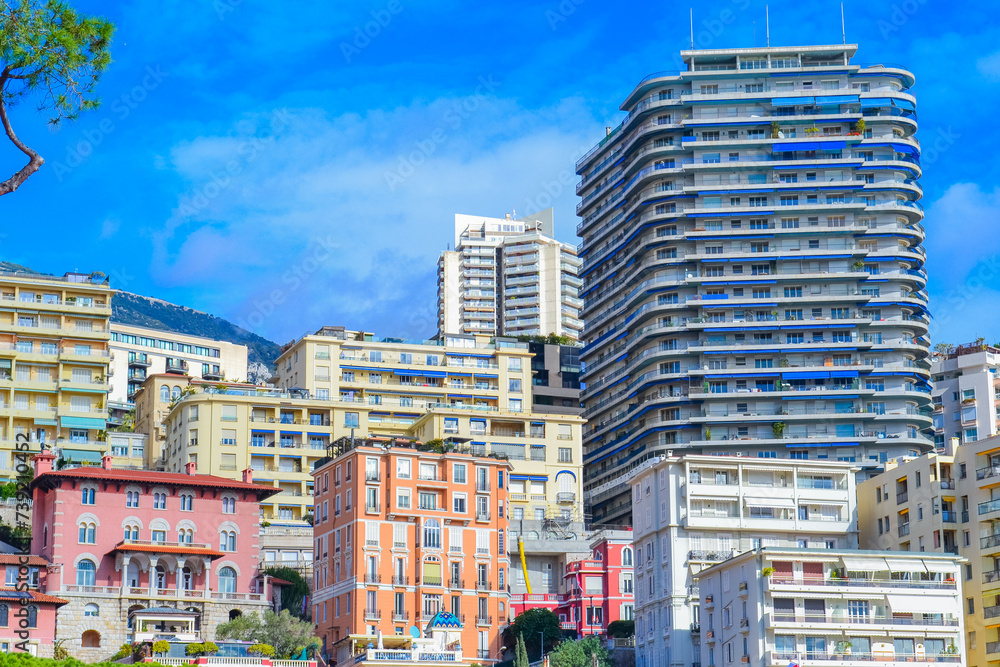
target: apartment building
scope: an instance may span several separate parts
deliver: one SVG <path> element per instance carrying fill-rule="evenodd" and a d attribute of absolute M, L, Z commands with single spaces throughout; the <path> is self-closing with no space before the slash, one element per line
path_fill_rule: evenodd
<path fill-rule="evenodd" d="M 535 608 L 549 609 L 559 617 L 563 631 L 576 637 L 605 634 L 610 623 L 619 620 L 634 620 L 633 553 L 631 531 L 606 529 L 574 537 L 570 540 L 553 539 L 556 535 L 533 532 L 526 535 L 515 531 L 516 522 L 512 521 L 508 540 L 513 568 L 511 572 L 511 620 L 524 611 Z M 519 551 L 523 547 L 526 557 L 518 568 Z M 541 554 L 547 545 L 551 553 Z"/>
<path fill-rule="evenodd" d="M 510 463 L 499 458 L 473 455 L 464 451 L 434 452 L 434 448 L 392 438 L 356 439 L 339 439 L 330 458 L 322 460 L 313 471 L 315 495 L 313 617 L 326 655 L 351 635 L 388 636 L 412 634 L 409 628 L 427 629 L 442 611 L 451 615 L 462 646 L 481 663 L 497 662 L 502 648 L 498 627 L 503 627 L 509 611 L 507 540 Z"/>
<path fill-rule="evenodd" d="M 977 342 L 956 347 L 943 354 L 938 354 L 932 359 L 931 370 L 933 381 L 933 428 L 935 444 L 942 447 L 946 440 L 954 437 L 965 443 L 997 435 L 1000 431 L 1000 380 L 997 375 L 1000 364 L 1000 349 Z"/>
<path fill-rule="evenodd" d="M 583 521 L 580 509 L 582 467 L 581 438 L 583 419 L 572 414 L 535 413 L 529 344 L 507 339 L 473 335 L 449 335 L 438 341 L 407 341 L 396 338 L 378 338 L 369 333 L 328 326 L 285 346 L 277 362 L 276 385 L 286 391 L 303 388 L 317 400 L 328 401 L 338 415 L 332 420 L 334 438 L 352 434 L 404 437 L 426 442 L 438 439 L 468 444 L 473 455 L 505 455 L 514 467 L 511 480 L 511 516 L 568 521 Z"/>
<path fill-rule="evenodd" d="M 637 666 L 642 667 L 667 667 L 697 664 L 705 638 L 702 631 L 705 612 L 699 601 L 699 581 L 702 571 L 735 555 L 765 547 L 841 550 L 858 548 L 855 477 L 857 467 L 850 462 L 685 454 L 649 461 L 632 473 L 629 480 L 634 511 L 634 571 Z"/>
<path fill-rule="evenodd" d="M 967 664 L 962 646 L 963 622 L 961 593 L 958 580 L 961 559 L 949 555 L 900 552 L 765 548 L 737 556 L 704 570 L 700 576 L 700 599 L 704 637 L 699 652 L 702 665 L 765 667 L 883 664 Z M 658 633 L 659 629 L 637 624 L 636 632 Z M 647 667 L 652 663 L 640 662 L 638 667 Z"/>
<path fill-rule="evenodd" d="M 896 462 L 879 476 L 858 485 L 859 524 L 862 548 L 952 553 L 965 558 L 961 574 L 965 636 L 964 646 L 969 667 L 986 667 L 1000 660 L 1000 437 L 994 437 L 962 444 L 954 437 L 942 451 Z"/>
<path fill-rule="evenodd" d="M 528 342 L 528 348 L 532 355 L 531 363 L 532 379 L 532 412 L 581 415 L 583 411 L 580 399 L 581 388 L 580 379 L 580 345 L 565 345 L 537 342 Z"/>
<path fill-rule="evenodd" d="M 25 652 L 33 656 L 52 658 L 56 624 L 57 609 L 68 604 L 68 600 L 48 594 L 50 561 L 35 555 L 24 556 L 16 554 L 0 554 L 0 569 L 4 576 L 4 584 L 0 589 L 0 651 L 7 653 Z M 21 608 L 25 610 L 23 617 L 19 615 Z M 24 626 L 20 625 L 21 617 L 25 622 Z M 22 636 L 23 631 L 27 633 L 27 637 Z M 21 572 L 22 565 L 26 571 Z"/>
<path fill-rule="evenodd" d="M 67 602 L 57 613 L 56 636 L 76 658 L 91 662 L 108 659 L 125 642 L 152 640 L 156 634 L 176 634 L 189 641 L 215 638 L 215 627 L 239 613 L 264 612 L 271 598 L 269 587 L 258 574 L 258 503 L 277 491 L 254 483 L 248 470 L 239 481 L 195 473 L 192 465 L 180 473 L 112 469 L 110 456 L 105 456 L 100 466 L 66 467 L 53 471 L 54 454 L 43 452 L 34 456 L 32 536 L 31 552 L 50 562 L 45 592 Z"/>
<path fill-rule="evenodd" d="M 235 381 L 247 378 L 248 346 L 159 329 L 112 323 L 111 328 L 111 366 L 113 370 L 109 399 L 121 405 L 133 406 L 135 394 L 148 375 L 169 373 L 214 381 L 229 379 Z"/>
<path fill-rule="evenodd" d="M 66 273 L 62 278 L 21 272 L 0 272 L 0 443 L 0 477 L 12 479 L 18 461 L 12 458 L 18 436 L 28 437 L 32 452 L 37 452 L 42 443 L 57 450 L 65 461 L 99 461 L 108 447 L 102 436 L 106 426 L 109 366 L 108 345 L 111 290 L 103 274 Z"/>
<path fill-rule="evenodd" d="M 686 71 L 654 74 L 640 81 L 620 106 L 627 118 L 577 163 L 584 309 L 584 375 L 586 485 L 596 523 L 627 523 L 632 520 L 623 473 L 668 449 L 848 461 L 858 464 L 863 478 L 888 459 L 930 450 L 930 376 L 924 238 L 913 74 L 895 65 L 853 64 L 856 45 L 842 45 L 681 51 Z"/>
<path fill-rule="evenodd" d="M 573 246 L 554 240 L 552 208 L 535 215 L 515 220 L 511 215 L 495 218 L 456 214 L 455 219 L 455 249 L 443 252 L 438 263 L 438 338 L 447 334 L 474 333 L 511 336 L 556 334 L 579 339 L 583 326 L 579 312 L 583 303 L 578 297 L 580 261 Z"/>

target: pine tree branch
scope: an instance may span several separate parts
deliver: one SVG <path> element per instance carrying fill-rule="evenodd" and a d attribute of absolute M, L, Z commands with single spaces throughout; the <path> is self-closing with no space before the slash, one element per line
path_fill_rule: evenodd
<path fill-rule="evenodd" d="M 40 169 L 45 160 L 37 152 L 22 142 L 17 136 L 13 129 L 8 116 L 6 103 L 0 96 L 0 118 L 7 136 L 15 146 L 29 158 L 28 163 L 18 171 L 0 184 L 0 196 L 12 193 L 29 177 Z M 0 89 L 2 91 L 8 79 L 12 78 L 8 67 L 0 77 Z"/>

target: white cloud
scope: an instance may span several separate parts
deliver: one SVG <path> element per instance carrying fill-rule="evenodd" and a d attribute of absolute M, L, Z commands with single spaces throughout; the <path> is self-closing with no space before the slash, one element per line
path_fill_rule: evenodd
<path fill-rule="evenodd" d="M 121 224 L 120 220 L 113 218 L 106 218 L 101 225 L 101 231 L 99 237 L 101 239 L 109 239 L 115 236 L 118 231 L 119 231 Z"/>
<path fill-rule="evenodd" d="M 531 202 L 556 205 L 557 233 L 564 241 L 575 242 L 574 162 L 599 128 L 579 102 L 573 99 L 543 110 L 526 110 L 511 100 L 471 96 L 463 98 L 446 98 L 395 109 L 331 117 L 320 108 L 299 108 L 239 118 L 228 131 L 209 134 L 174 146 L 167 163 L 190 185 L 162 229 L 154 233 L 153 278 L 165 286 L 210 285 L 220 302 L 202 304 L 208 310 L 245 322 L 257 332 L 281 339 L 330 323 L 375 329 L 384 335 L 427 336 L 435 331 L 435 276 L 437 256 L 452 239 L 453 214 L 460 212 L 499 216 L 515 207 L 521 215 Z"/>

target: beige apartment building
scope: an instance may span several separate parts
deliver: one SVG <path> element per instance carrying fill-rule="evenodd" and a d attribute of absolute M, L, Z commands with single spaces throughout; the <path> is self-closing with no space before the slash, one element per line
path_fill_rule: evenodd
<path fill-rule="evenodd" d="M 1000 378 L 996 375 L 1000 367 L 1000 348 L 979 343 L 971 343 L 953 348 L 946 354 L 939 354 L 932 359 L 931 370 L 933 381 L 933 423 L 935 444 L 941 447 L 948 438 L 959 438 L 961 442 L 967 443 L 1000 434 Z"/>
<path fill-rule="evenodd" d="M 1000 663 L 1000 503 L 1000 436 L 961 444 L 953 437 L 945 447 L 920 457 L 889 462 L 885 472 L 858 485 L 859 524 L 861 548 L 953 553 L 967 558 L 961 574 L 966 648 L 969 667 L 985 667 Z"/>
<path fill-rule="evenodd" d="M 445 342 L 406 342 L 329 326 L 286 346 L 278 360 L 277 387 L 211 383 L 176 376 L 152 375 L 137 395 L 137 425 L 150 429 L 150 452 L 159 446 L 161 464 L 166 471 L 181 471 L 188 462 L 196 462 L 200 473 L 237 477 L 244 468 L 253 468 L 256 482 L 272 484 L 283 491 L 262 505 L 262 518 L 278 525 L 300 525 L 313 511 L 312 469 L 334 439 L 346 436 L 389 436 L 422 441 L 443 440 L 476 456 L 502 455 L 511 461 L 510 494 L 512 516 L 567 524 L 580 520 L 581 418 L 571 415 L 531 413 L 531 356 L 526 343 L 500 341 L 491 346 L 489 337 L 449 336 Z"/>
<path fill-rule="evenodd" d="M 112 292 L 104 275 L 68 273 L 61 277 L 19 272 L 0 272 L 0 478 L 12 479 L 18 461 L 12 457 L 19 436 L 26 436 L 31 443 L 29 451 L 38 452 L 42 442 L 66 460 L 98 462 L 107 448 L 105 437 L 109 370 L 109 322 Z"/>

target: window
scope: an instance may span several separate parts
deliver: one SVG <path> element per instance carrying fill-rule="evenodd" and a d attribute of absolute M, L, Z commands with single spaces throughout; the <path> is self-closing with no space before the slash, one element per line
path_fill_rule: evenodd
<path fill-rule="evenodd" d="M 359 413 L 355 412 L 345 412 L 345 428 L 359 428 Z"/>
<path fill-rule="evenodd" d="M 435 519 L 427 519 L 424 524 L 423 533 L 423 545 L 426 547 L 437 548 L 441 548 L 441 529 L 440 522 Z"/>
<path fill-rule="evenodd" d="M 95 505 L 95 496 L 96 490 L 93 488 L 82 488 L 82 505 Z"/>
<path fill-rule="evenodd" d="M 166 509 L 166 493 L 153 493 L 154 502 L 153 509 Z"/>
<path fill-rule="evenodd" d="M 76 567 L 76 584 L 79 586 L 94 586 L 96 579 L 96 566 L 92 560 L 84 559 L 79 562 Z"/>
<path fill-rule="evenodd" d="M 226 566 L 220 569 L 218 579 L 219 591 L 223 593 L 235 593 L 237 577 L 235 570 L 231 567 Z"/>
<path fill-rule="evenodd" d="M 220 551 L 235 552 L 237 543 L 236 538 L 236 532 L 229 530 L 220 531 Z"/>
<path fill-rule="evenodd" d="M 96 524 L 92 522 L 82 522 L 79 524 L 78 541 L 79 543 L 88 544 L 96 544 Z"/>
<path fill-rule="evenodd" d="M 181 511 L 193 511 L 193 496 L 190 494 L 181 494 L 180 497 Z"/>
<path fill-rule="evenodd" d="M 83 616 L 88 617 L 95 617 L 99 616 L 99 608 L 97 604 L 91 603 L 85 604 Z"/>
<path fill-rule="evenodd" d="M 236 501 L 235 497 L 225 496 L 222 498 L 223 504 L 223 514 L 236 514 Z"/>

